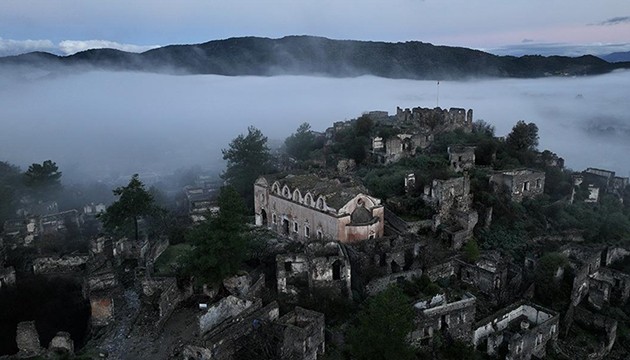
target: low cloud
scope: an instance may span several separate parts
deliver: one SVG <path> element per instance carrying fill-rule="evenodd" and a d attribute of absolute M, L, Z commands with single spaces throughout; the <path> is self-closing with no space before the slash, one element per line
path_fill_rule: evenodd
<path fill-rule="evenodd" d="M 37 51 L 55 51 L 55 45 L 52 41 L 48 40 L 20 40 L 4 39 L 0 37 L 0 56 L 8 56 L 15 55 L 28 52 Z"/>
<path fill-rule="evenodd" d="M 160 45 L 145 45 L 127 44 L 106 40 L 65 40 L 56 44 L 50 40 L 24 40 L 4 39 L 0 37 L 0 57 L 7 56 L 17 55 L 30 52 L 39 51 L 49 52 L 59 55 L 71 55 L 83 51 L 91 49 L 108 48 L 137 53 L 160 47 Z"/>
<path fill-rule="evenodd" d="M 104 48 L 108 48 L 120 50 L 128 52 L 135 52 L 137 53 L 142 52 L 159 47 L 159 45 L 145 45 L 123 44 L 111 41 L 105 40 L 66 40 L 61 42 L 60 42 L 58 46 L 62 53 L 66 55 L 70 55 L 79 52 L 91 49 Z"/>
<path fill-rule="evenodd" d="M 626 23 L 630 23 L 630 16 L 624 16 L 620 17 L 614 17 L 598 23 L 592 24 L 589 25 L 604 26 L 608 26 L 621 24 Z"/>
<path fill-rule="evenodd" d="M 552 56 L 555 55 L 575 57 L 585 55 L 594 55 L 598 56 L 605 55 L 615 52 L 621 52 L 630 51 L 630 43 L 604 44 L 599 43 L 593 44 L 578 44 L 556 43 L 538 43 L 523 40 L 521 43 L 494 48 L 482 49 L 481 50 L 497 55 L 509 55 L 513 56 L 534 55 Z"/>
<path fill-rule="evenodd" d="M 203 168 L 221 170 L 224 164 L 220 150 L 250 125 L 260 128 L 268 138 L 279 144 L 303 122 L 309 122 L 314 130 L 323 131 L 337 121 L 359 116 L 363 111 L 384 110 L 394 114 L 397 107 L 435 107 L 438 103 L 435 82 L 380 78 L 368 76 L 342 79 L 301 76 L 279 76 L 271 77 L 199 75 L 181 76 L 141 73 L 89 71 L 76 73 L 71 76 L 49 76 L 27 81 L 1 81 L 0 87 L 0 161 L 8 161 L 25 168 L 32 163 L 50 159 L 57 162 L 68 182 L 127 178 L 133 173 L 166 175 L 177 169 L 198 165 Z M 536 123 L 540 129 L 540 148 L 555 151 L 565 159 L 569 167 L 580 170 L 590 166 L 615 170 L 621 177 L 630 175 L 630 164 L 627 159 L 630 148 L 630 104 L 627 100 L 627 85 L 630 80 L 630 71 L 621 71 L 599 76 L 528 79 L 507 79 L 440 82 L 439 107 L 474 108 L 474 119 L 483 119 L 495 126 L 500 137 L 506 135 L 518 119 Z"/>

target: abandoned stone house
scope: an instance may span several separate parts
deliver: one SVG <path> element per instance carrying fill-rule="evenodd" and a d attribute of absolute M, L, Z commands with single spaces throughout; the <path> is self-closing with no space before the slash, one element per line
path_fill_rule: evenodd
<path fill-rule="evenodd" d="M 266 227 L 283 236 L 304 242 L 310 239 L 329 239 L 349 243 L 383 236 L 384 226 L 384 212 L 381 200 L 368 195 L 365 188 L 352 181 L 343 182 L 337 179 L 328 179 L 310 175 L 287 175 L 282 177 L 260 176 L 254 185 L 256 225 Z"/>
<path fill-rule="evenodd" d="M 540 358 L 545 358 L 547 342 L 557 340 L 559 328 L 559 314 L 553 311 L 529 302 L 522 301 L 511 305 L 476 323 L 471 343 L 476 347 L 483 347 L 489 356 L 503 356 L 507 359 L 522 360 L 528 360 L 533 357 Z"/>
<path fill-rule="evenodd" d="M 401 279 L 409 280 L 414 277 L 420 277 L 422 273 L 419 257 L 424 246 L 424 242 L 416 236 L 407 233 L 406 235 L 393 235 L 378 239 L 370 240 L 351 245 L 352 254 L 351 259 L 352 269 L 360 278 L 361 283 L 365 284 L 366 292 L 373 295 L 385 289 L 391 284 L 396 283 Z M 359 278 L 355 278 L 356 282 L 358 284 Z"/>
<path fill-rule="evenodd" d="M 398 134 L 385 138 L 376 136 L 372 138 L 371 155 L 374 162 L 380 164 L 388 164 L 396 162 L 404 158 L 416 156 L 417 149 L 425 149 L 434 141 L 434 135 L 426 131 L 415 130 L 413 131 L 406 131 L 401 129 Z"/>
<path fill-rule="evenodd" d="M 456 145 L 452 145 L 447 148 L 447 151 L 449 159 L 449 166 L 456 172 L 461 172 L 466 171 L 472 169 L 475 165 L 475 151 L 476 147 L 472 146 Z"/>
<path fill-rule="evenodd" d="M 351 266 L 346 249 L 337 242 L 333 241 L 324 242 L 320 241 L 314 241 L 306 244 L 304 252 L 298 253 L 280 254 L 276 256 L 276 269 L 277 289 L 278 293 L 294 297 L 304 291 L 323 291 L 330 295 L 346 297 L 351 297 Z"/>
<path fill-rule="evenodd" d="M 471 293 L 464 293 L 449 300 L 447 294 L 439 294 L 428 299 L 416 302 L 413 306 L 416 315 L 414 319 L 414 324 L 415 328 L 410 335 L 410 342 L 415 346 L 423 346 L 430 345 L 437 334 L 466 342 L 471 342 L 473 326 L 476 310 L 476 299 Z"/>
<path fill-rule="evenodd" d="M 472 203 L 472 195 L 470 192 L 470 178 L 466 174 L 465 176 L 443 180 L 433 180 L 430 185 L 425 186 L 422 198 L 425 202 L 433 207 L 436 212 L 432 220 L 432 227 L 435 232 L 440 226 L 447 235 L 453 249 L 459 249 L 472 235 L 473 230 L 478 221 L 478 213 L 471 207 Z"/>
<path fill-rule="evenodd" d="M 629 184 L 630 180 L 628 177 L 622 177 L 616 176 L 616 172 L 607 170 L 594 168 L 588 168 L 582 172 L 583 181 L 590 185 L 601 188 L 608 193 L 617 196 L 621 201 L 623 198 L 623 193 L 625 189 Z"/>
<path fill-rule="evenodd" d="M 624 305 L 628 300 L 630 296 L 630 276 L 622 272 L 606 267 L 606 266 L 619 259 L 612 254 L 619 253 L 628 254 L 622 249 L 607 248 L 605 249 L 597 249 L 573 245 L 569 245 L 562 248 L 560 253 L 567 257 L 573 270 L 573 281 L 571 297 L 571 303 L 576 307 L 582 300 L 586 298 L 590 305 L 595 308 L 600 309 L 607 304 Z"/>
<path fill-rule="evenodd" d="M 608 304 L 623 305 L 627 302 L 630 294 L 630 276 L 620 271 L 604 267 L 589 276 L 589 289 L 588 302 L 599 310 Z"/>
<path fill-rule="evenodd" d="M 106 211 L 106 207 L 105 204 L 101 203 L 96 204 L 92 203 L 84 205 L 83 209 L 83 213 L 84 215 L 93 216 L 104 213 Z"/>
<path fill-rule="evenodd" d="M 617 337 L 618 320 L 600 314 L 591 312 L 582 306 L 575 307 L 571 315 L 567 314 L 567 318 L 571 316 L 571 320 L 565 318 L 565 322 L 577 325 L 584 329 L 588 329 L 594 335 L 591 339 L 592 343 L 582 347 L 571 349 L 575 359 L 592 359 L 594 360 L 605 359 L 612 349 L 615 344 Z"/>
<path fill-rule="evenodd" d="M 30 216 L 26 218 L 12 219 L 5 221 L 4 226 L 3 236 L 7 241 L 17 246 L 31 246 L 38 239 L 43 236 L 49 236 L 53 235 L 64 234 L 70 231 L 78 231 L 82 223 L 77 210 L 70 210 L 62 212 L 40 216 Z"/>
<path fill-rule="evenodd" d="M 22 199 L 21 202 L 26 204 L 25 206 L 17 210 L 17 215 L 21 217 L 38 216 L 43 216 L 58 213 L 59 211 L 58 203 L 55 201 L 45 201 L 33 202 L 32 199 Z"/>
<path fill-rule="evenodd" d="M 255 355 L 256 348 L 252 349 L 252 345 L 267 348 L 276 355 L 278 359 L 303 359 L 314 360 L 325 353 L 324 320 L 324 314 L 298 307 L 281 317 L 279 307 L 275 301 L 263 307 L 259 298 L 254 305 L 236 311 L 214 324 L 212 328 L 200 334 L 200 338 L 185 347 L 183 351 L 183 358 L 189 360 L 223 360 L 232 359 L 243 353 Z"/>
<path fill-rule="evenodd" d="M 495 251 L 487 251 L 482 253 L 479 259 L 474 263 L 470 263 L 459 259 L 455 259 L 459 279 L 464 282 L 472 285 L 484 293 L 495 296 L 499 296 L 511 289 L 516 289 L 521 284 L 522 278 L 522 270 L 507 258 Z"/>
<path fill-rule="evenodd" d="M 514 170 L 499 172 L 492 175 L 489 181 L 495 192 L 502 192 L 508 195 L 512 201 L 520 202 L 525 198 L 530 198 L 544 193 L 545 181 L 545 173 L 541 171 L 529 169 L 518 169 Z"/>
<path fill-rule="evenodd" d="M 203 221 L 205 218 L 205 214 L 216 209 L 216 205 L 214 203 L 215 194 L 216 190 L 208 187 L 199 187 L 187 186 L 183 188 L 186 198 L 186 205 L 188 209 L 188 212 L 194 222 Z"/>

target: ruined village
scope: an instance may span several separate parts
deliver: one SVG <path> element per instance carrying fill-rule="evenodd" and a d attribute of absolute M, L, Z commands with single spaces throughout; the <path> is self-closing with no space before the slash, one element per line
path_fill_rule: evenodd
<path fill-rule="evenodd" d="M 588 169 L 568 170 L 559 154 L 538 149 L 537 125 L 517 120 L 510 134 L 497 138 L 492 125 L 475 118 L 472 109 L 415 108 L 394 111 L 370 111 L 317 132 L 305 123 L 278 148 L 269 149 L 266 136 L 253 127 L 233 140 L 223 152 L 228 167 L 220 178 L 199 172 L 176 183 L 166 195 L 150 185 L 160 182 L 142 174 L 124 178 L 110 201 L 75 190 L 74 207 L 57 199 L 61 170 L 51 161 L 35 164 L 24 174 L 2 162 L 1 184 L 8 189 L 18 176 L 33 180 L 16 190 L 13 203 L 5 202 L 0 243 L 0 301 L 4 358 L 9 359 L 406 359 L 628 359 L 630 348 L 630 180 L 594 164 Z M 44 296 L 38 289 L 58 289 Z"/>

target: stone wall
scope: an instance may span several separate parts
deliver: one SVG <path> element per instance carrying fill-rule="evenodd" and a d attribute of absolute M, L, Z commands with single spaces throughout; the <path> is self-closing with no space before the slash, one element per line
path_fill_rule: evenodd
<path fill-rule="evenodd" d="M 159 311 L 159 321 L 160 323 L 164 322 L 181 302 L 189 297 L 193 293 L 180 291 L 178 287 L 176 278 L 172 277 L 168 277 L 166 278 L 160 278 L 144 279 L 142 282 L 143 295 L 151 297 L 159 293 L 159 297 L 154 301 L 157 303 Z"/>
<path fill-rule="evenodd" d="M 608 266 L 614 263 L 622 260 L 629 256 L 630 256 L 630 251 L 624 248 L 616 247 L 610 247 L 605 250 L 606 251 L 605 256 L 605 262 L 604 266 Z"/>
<path fill-rule="evenodd" d="M 487 354 L 492 355 L 497 354 L 497 348 L 503 343 L 508 343 L 508 355 L 510 359 L 530 359 L 534 356 L 544 358 L 546 345 L 548 341 L 557 339 L 559 327 L 559 315 L 553 311 L 528 302 L 520 301 L 476 323 L 473 335 L 472 342 L 475 347 L 483 341 L 487 340 Z"/>
<path fill-rule="evenodd" d="M 437 107 L 433 109 L 417 107 L 410 109 L 409 108 L 403 109 L 397 107 L 396 117 L 399 122 L 408 123 L 412 124 L 418 127 L 428 129 L 435 133 L 441 132 L 452 131 L 457 129 L 461 129 L 466 132 L 472 132 L 472 123 L 473 113 L 472 109 L 467 110 L 460 108 L 451 108 L 448 110 Z"/>
<path fill-rule="evenodd" d="M 109 325 L 114 319 L 114 300 L 111 295 L 106 292 L 98 292 L 90 295 L 91 318 L 91 324 L 96 327 L 105 326 Z"/>
<path fill-rule="evenodd" d="M 48 349 L 57 353 L 66 353 L 70 355 L 74 354 L 74 343 L 71 336 L 68 332 L 58 332 L 55 336 L 51 341 L 49 345 Z"/>
<path fill-rule="evenodd" d="M 461 172 L 472 169 L 475 165 L 475 146 L 470 146 L 452 145 L 447 148 L 449 159 L 449 166 L 456 172 Z"/>
<path fill-rule="evenodd" d="M 280 254 L 276 256 L 276 267 L 277 289 L 278 293 L 293 297 L 297 295 L 303 290 L 322 290 L 329 291 L 339 296 L 351 297 L 351 266 L 346 251 L 336 242 L 321 243 L 317 241 L 307 244 L 303 253 Z"/>
<path fill-rule="evenodd" d="M 207 312 L 199 317 L 199 333 L 202 335 L 214 329 L 219 325 L 228 319 L 235 318 L 247 310 L 251 311 L 258 309 L 263 305 L 261 299 L 253 300 L 240 299 L 230 295 L 209 307 Z"/>
<path fill-rule="evenodd" d="M 597 331 L 604 335 L 600 337 L 603 341 L 599 345 L 596 351 L 588 355 L 588 360 L 595 360 L 604 359 L 610 352 L 615 344 L 618 321 L 617 320 L 593 313 L 581 307 L 576 307 L 574 313 L 574 320 L 579 324 L 589 329 Z"/>
<path fill-rule="evenodd" d="M 439 279 L 446 279 L 452 276 L 456 275 L 456 268 L 454 265 L 452 260 L 434 266 L 427 269 L 425 273 L 431 281 L 436 281 Z"/>
<path fill-rule="evenodd" d="M 34 356 L 42 352 L 40 344 L 39 336 L 34 321 L 19 322 L 17 326 L 16 338 L 16 342 L 19 350 L 18 357 L 27 357 Z"/>
<path fill-rule="evenodd" d="M 422 269 L 415 269 L 413 270 L 405 271 L 388 275 L 371 280 L 365 287 L 365 291 L 369 296 L 373 296 L 387 289 L 391 285 L 396 284 L 404 280 L 411 281 L 415 278 L 420 278 L 423 272 Z"/>
<path fill-rule="evenodd" d="M 275 324 L 276 330 L 279 334 L 280 339 L 280 359 L 294 359 L 315 360 L 325 352 L 325 321 L 324 314 L 298 307 L 280 318 Z"/>
<path fill-rule="evenodd" d="M 50 257 L 44 257 L 36 258 L 33 262 L 33 272 L 36 274 L 49 274 L 60 273 L 81 272 L 85 270 L 89 257 L 88 255 L 74 255 L 72 256 L 68 255 L 60 258 L 56 256 Z"/>
<path fill-rule="evenodd" d="M 414 308 L 416 315 L 414 321 L 415 327 L 410 336 L 411 343 L 416 346 L 422 346 L 429 345 L 435 335 L 439 332 L 446 334 L 454 339 L 469 342 L 472 337 L 472 333 L 476 310 L 476 298 L 467 292 L 459 300 L 448 302 L 445 295 L 438 295 L 429 301 L 415 303 Z"/>
<path fill-rule="evenodd" d="M 534 197 L 544 193 L 545 179 L 545 173 L 537 170 L 523 169 L 519 169 L 517 170 L 505 171 L 491 175 L 490 180 L 489 180 L 495 191 L 500 192 L 505 192 L 513 201 L 520 202 L 525 198 Z"/>
<path fill-rule="evenodd" d="M 13 267 L 10 267 L 6 268 L 0 268 L 0 289 L 4 288 L 2 287 L 14 286 L 16 282 L 16 273 L 14 268 Z"/>
<path fill-rule="evenodd" d="M 277 302 L 272 302 L 266 306 L 238 319 L 234 322 L 209 333 L 203 340 L 203 348 L 207 349 L 212 356 L 211 358 L 204 358 L 202 359 L 223 360 L 232 359 L 235 352 L 239 350 L 242 345 L 242 339 L 254 330 L 253 322 L 260 323 L 276 321 L 279 317 L 279 308 Z M 184 354 L 188 352 L 185 349 Z"/>

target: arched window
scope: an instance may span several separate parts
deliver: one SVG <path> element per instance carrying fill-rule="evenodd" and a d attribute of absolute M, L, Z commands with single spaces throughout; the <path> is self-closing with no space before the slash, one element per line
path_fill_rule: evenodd
<path fill-rule="evenodd" d="M 304 199 L 304 204 L 308 206 L 313 206 L 313 199 L 311 194 L 309 193 L 307 193 Z"/>
<path fill-rule="evenodd" d="M 319 197 L 317 201 L 317 209 L 323 210 L 324 208 L 324 199 L 321 197 Z"/>
<path fill-rule="evenodd" d="M 282 194 L 285 198 L 290 199 L 291 197 L 291 193 L 289 187 L 285 185 L 283 188 L 282 193 Z"/>
<path fill-rule="evenodd" d="M 296 189 L 295 191 L 294 189 L 293 196 L 292 200 L 295 202 L 300 202 L 300 196 L 301 198 L 300 194 L 301 195 L 299 191 L 299 190 Z"/>
<path fill-rule="evenodd" d="M 280 187 L 278 183 L 276 181 L 272 186 L 272 192 L 278 195 L 280 195 Z"/>

